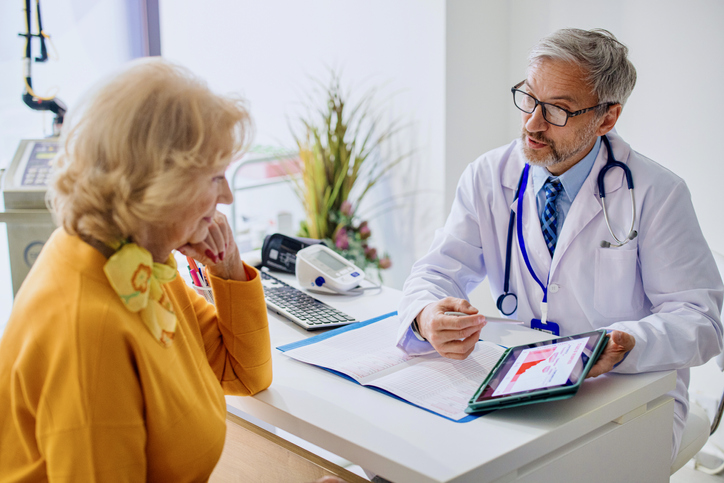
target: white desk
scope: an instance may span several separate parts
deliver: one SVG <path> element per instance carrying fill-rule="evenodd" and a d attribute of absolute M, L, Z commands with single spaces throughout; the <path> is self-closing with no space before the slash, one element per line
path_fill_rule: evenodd
<path fill-rule="evenodd" d="M 394 482 L 441 482 L 456 481 L 496 482 L 629 481 L 648 482 L 669 481 L 673 412 L 673 399 L 664 395 L 675 387 L 675 371 L 636 375 L 608 375 L 586 381 L 573 399 L 498 411 L 466 423 L 454 423 L 341 378 L 326 371 L 294 360 L 273 349 L 274 379 L 270 388 L 251 398 L 226 397 L 229 405 L 343 457 Z M 357 297 L 317 296 L 362 320 L 396 310 L 400 292 L 386 288 L 380 293 Z M 273 348 L 314 335 L 271 313 L 270 328 Z M 541 333 L 504 325 L 502 331 L 486 327 L 480 337 L 510 345 L 541 337 Z"/>

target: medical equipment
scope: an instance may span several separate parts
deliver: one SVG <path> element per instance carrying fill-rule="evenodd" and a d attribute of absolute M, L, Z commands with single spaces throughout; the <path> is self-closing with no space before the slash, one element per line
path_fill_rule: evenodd
<path fill-rule="evenodd" d="M 295 274 L 296 270 L 296 254 L 302 249 L 315 244 L 325 244 L 322 240 L 298 237 L 291 237 L 278 233 L 265 236 L 261 251 L 262 265 L 273 269 L 291 274 Z"/>
<path fill-rule="evenodd" d="M 298 251 L 296 255 L 296 277 L 299 284 L 302 288 L 317 290 L 323 288 L 335 293 L 346 293 L 360 284 L 365 277 L 364 271 L 346 259 L 324 245 L 313 245 Z"/>
<path fill-rule="evenodd" d="M 0 222 L 6 223 L 7 230 L 13 293 L 17 293 L 23 281 L 39 254 L 41 249 L 56 227 L 51 214 L 46 206 L 45 199 L 51 172 L 51 163 L 59 148 L 57 137 L 48 139 L 22 140 L 13 159 L 4 173 L 2 180 L 2 189 L 5 210 L 0 212 Z"/>
<path fill-rule="evenodd" d="M 601 200 L 603 207 L 604 218 L 609 231 L 617 243 L 613 243 L 606 241 L 601 241 L 601 247 L 605 248 L 612 247 L 620 247 L 637 237 L 638 232 L 634 229 L 636 218 L 635 200 L 633 191 L 634 187 L 631 171 L 626 165 L 616 160 L 606 135 L 603 135 L 603 141 L 608 151 L 608 160 L 598 175 L 597 181 Z M 629 232 L 623 241 L 616 237 L 610 225 L 605 202 L 605 186 L 604 181 L 605 175 L 611 168 L 621 168 L 625 174 L 632 204 L 632 220 Z M 518 212 L 517 225 L 518 241 L 527 269 L 534 279 L 542 288 L 544 295 L 541 305 L 542 316 L 541 321 L 542 325 L 546 326 L 547 310 L 547 287 L 537 277 L 531 266 L 528 258 L 522 233 L 522 223 L 523 205 L 522 201 L 525 191 L 530 165 L 526 164 L 519 180 L 514 199 L 518 201 Z M 507 316 L 513 314 L 517 309 L 517 296 L 509 290 L 511 253 L 512 251 L 513 227 L 516 221 L 516 212 L 511 209 L 508 230 L 506 250 L 504 287 L 503 292 L 496 301 L 496 306 L 501 313 Z"/>
<path fill-rule="evenodd" d="M 26 39 L 25 55 L 23 59 L 24 63 L 24 75 L 25 91 L 23 95 L 23 99 L 24 103 L 34 110 L 45 111 L 49 110 L 56 115 L 53 124 L 53 135 L 58 137 L 68 107 L 56 96 L 41 97 L 34 92 L 32 85 L 31 64 L 32 66 L 32 38 L 37 37 L 40 42 L 41 56 L 35 58 L 35 61 L 40 63 L 47 62 L 48 58 L 46 43 L 46 39 L 50 38 L 48 34 L 43 30 L 41 16 L 40 5 L 40 1 L 36 0 L 36 7 L 37 33 L 31 33 L 31 0 L 25 0 L 26 32 L 18 34 Z"/>

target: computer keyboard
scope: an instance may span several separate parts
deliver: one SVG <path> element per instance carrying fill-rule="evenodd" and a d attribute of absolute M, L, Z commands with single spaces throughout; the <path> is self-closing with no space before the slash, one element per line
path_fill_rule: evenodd
<path fill-rule="evenodd" d="M 307 330 L 316 330 L 345 325 L 356 322 L 356 319 L 291 286 L 262 270 L 261 277 L 266 303 L 268 308 L 294 322 Z"/>

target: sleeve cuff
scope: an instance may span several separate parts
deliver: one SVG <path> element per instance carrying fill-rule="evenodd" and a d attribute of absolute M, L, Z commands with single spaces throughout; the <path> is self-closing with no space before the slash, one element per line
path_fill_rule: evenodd
<path fill-rule="evenodd" d="M 409 355 L 420 355 L 433 353 L 436 351 L 428 341 L 420 341 L 413 333 L 411 327 L 408 327 L 402 338 L 398 341 L 397 347 L 405 352 Z"/>

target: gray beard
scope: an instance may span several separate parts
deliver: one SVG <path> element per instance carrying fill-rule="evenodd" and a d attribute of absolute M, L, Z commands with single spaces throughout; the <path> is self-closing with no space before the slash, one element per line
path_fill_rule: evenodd
<path fill-rule="evenodd" d="M 578 137 L 580 144 L 574 147 L 559 148 L 556 144 L 546 140 L 550 148 L 550 152 L 543 158 L 538 157 L 534 158 L 530 155 L 534 152 L 526 144 L 526 131 L 523 129 L 521 133 L 521 152 L 523 156 L 530 165 L 543 167 L 547 168 L 563 162 L 579 154 L 588 146 L 595 135 L 596 126 L 595 120 L 585 127 Z"/>

